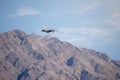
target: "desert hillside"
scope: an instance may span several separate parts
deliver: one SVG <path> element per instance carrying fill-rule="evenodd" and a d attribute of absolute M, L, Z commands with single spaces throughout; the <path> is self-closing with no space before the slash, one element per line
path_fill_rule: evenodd
<path fill-rule="evenodd" d="M 80 48 L 76 47 L 71 44 L 67 42 L 61 41 L 58 39 L 54 37 L 48 36 L 42 36 L 34 34 L 29 35 L 24 32 L 20 30 L 14 30 L 6 32 L 0 34 L 0 80 L 120 80 L 120 61 L 111 59 L 111 58 L 104 53 L 101 53 L 95 50 L 88 49 L 84 48 Z"/>

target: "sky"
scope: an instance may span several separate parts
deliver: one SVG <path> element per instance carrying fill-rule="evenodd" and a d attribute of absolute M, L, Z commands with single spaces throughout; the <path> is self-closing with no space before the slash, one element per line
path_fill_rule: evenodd
<path fill-rule="evenodd" d="M 0 0 L 0 33 L 16 29 L 20 29 L 29 34 L 35 33 L 42 36 L 46 36 L 46 34 L 41 32 L 41 28 L 44 26 L 45 28 L 58 30 L 57 31 L 57 32 L 48 35 L 53 36 L 59 38 L 60 40 L 69 42 L 74 45 L 78 47 L 83 48 L 94 49 L 100 52 L 105 53 L 111 57 L 113 59 L 115 59 L 120 60 L 120 11 L 120 0 Z"/>

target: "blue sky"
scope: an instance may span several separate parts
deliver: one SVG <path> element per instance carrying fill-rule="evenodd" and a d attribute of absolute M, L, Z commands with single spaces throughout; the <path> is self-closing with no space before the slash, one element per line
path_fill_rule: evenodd
<path fill-rule="evenodd" d="M 7 31 L 15 29 L 20 29 L 24 31 L 29 34 L 35 33 L 41 35 L 47 35 L 43 33 L 40 30 L 43 25 L 47 28 L 52 28 L 57 30 L 57 32 L 49 35 L 57 37 L 63 41 L 67 41 L 78 47 L 94 49 L 101 52 L 106 53 L 112 58 L 115 59 L 119 59 L 120 61 L 120 36 L 119 38 L 120 32 L 120 4 L 119 6 L 120 0 L 0 0 L 0 31 L 1 33 Z"/>

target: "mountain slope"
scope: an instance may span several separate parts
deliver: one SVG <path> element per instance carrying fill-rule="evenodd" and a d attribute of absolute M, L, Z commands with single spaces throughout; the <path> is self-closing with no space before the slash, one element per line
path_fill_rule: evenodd
<path fill-rule="evenodd" d="M 0 80 L 26 80 L 120 80 L 120 61 L 114 60 L 113 60 L 106 55 L 105 53 L 101 53 L 94 50 L 83 48 L 78 48 L 67 42 L 60 41 L 60 40 L 54 37 L 46 36 L 42 36 L 34 34 L 29 35 L 19 30 L 14 30 L 12 31 L 11 31 L 3 33 L 0 34 Z"/>

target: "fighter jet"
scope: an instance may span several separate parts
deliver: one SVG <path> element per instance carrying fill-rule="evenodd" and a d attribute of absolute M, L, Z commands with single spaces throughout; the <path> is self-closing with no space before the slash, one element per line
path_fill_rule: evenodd
<path fill-rule="evenodd" d="M 47 33 L 48 34 L 53 33 L 57 30 L 51 29 L 46 29 L 44 28 L 40 31 Z"/>

